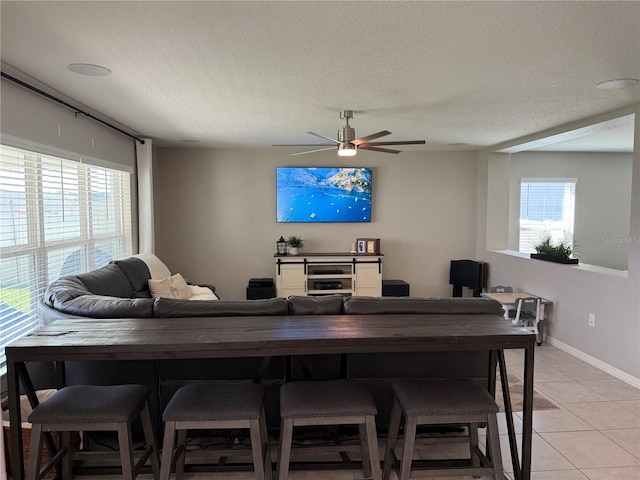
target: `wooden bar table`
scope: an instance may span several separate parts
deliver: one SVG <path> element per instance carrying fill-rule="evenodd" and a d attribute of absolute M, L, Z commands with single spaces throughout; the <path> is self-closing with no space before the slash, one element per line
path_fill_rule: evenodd
<path fill-rule="evenodd" d="M 404 314 L 396 315 L 268 316 L 179 318 L 92 319 L 86 318 L 58 320 L 6 347 L 12 451 L 13 480 L 24 480 L 19 394 L 21 381 L 33 407 L 38 403 L 24 362 L 32 361 L 54 361 L 62 368 L 65 361 L 220 358 L 381 352 L 458 351 L 488 351 L 491 359 L 488 366 L 489 392 L 495 393 L 496 363 L 499 367 L 515 478 L 529 480 L 531 469 L 532 413 L 535 335 L 526 329 L 514 326 L 499 315 L 475 315 Z M 521 461 L 518 460 L 518 445 L 513 424 L 504 353 L 508 349 L 524 350 L 524 385 L 522 451 Z"/>

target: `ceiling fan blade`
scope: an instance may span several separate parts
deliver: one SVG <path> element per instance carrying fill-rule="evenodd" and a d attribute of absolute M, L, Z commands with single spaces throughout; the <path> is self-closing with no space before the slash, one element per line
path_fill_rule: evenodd
<path fill-rule="evenodd" d="M 333 139 L 329 137 L 326 137 L 322 135 L 312 132 L 307 132 L 307 133 L 323 139 L 333 142 L 337 144 L 343 144 L 343 142 L 338 141 L 340 140 Z"/>
<path fill-rule="evenodd" d="M 424 144 L 427 142 L 424 140 L 413 140 L 411 141 L 400 141 L 378 142 L 367 142 L 363 145 L 373 145 L 375 146 L 388 145 L 401 145 L 420 144 Z M 361 143 L 360 148 L 362 148 L 362 144 Z"/>
<path fill-rule="evenodd" d="M 290 154 L 292 156 L 305 154 L 318 152 L 328 150 L 336 150 L 336 146 L 329 146 L 331 147 L 319 149 L 301 152 L 294 153 Z"/>
<path fill-rule="evenodd" d="M 270 146 L 283 147 L 287 147 L 294 146 L 292 147 L 307 146 L 317 146 L 321 147 L 326 146 L 331 146 L 333 149 L 336 146 L 325 143 L 320 143 L 322 144 L 273 144 Z"/>
<path fill-rule="evenodd" d="M 370 135 L 353 140 L 351 143 L 358 146 L 364 143 L 368 143 L 369 140 L 371 140 L 385 136 L 391 134 L 391 132 L 384 130 L 386 131 L 381 131 Z"/>
<path fill-rule="evenodd" d="M 362 145 L 357 148 L 360 150 L 368 150 L 386 153 L 396 154 L 401 153 L 399 150 L 395 150 L 383 148 L 381 148 L 373 146 L 362 146 Z"/>

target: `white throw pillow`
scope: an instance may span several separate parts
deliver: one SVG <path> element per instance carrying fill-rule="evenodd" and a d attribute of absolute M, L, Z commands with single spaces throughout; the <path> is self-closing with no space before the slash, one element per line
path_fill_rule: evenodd
<path fill-rule="evenodd" d="M 178 273 L 172 276 L 168 276 L 162 279 L 156 280 L 152 279 L 148 281 L 149 289 L 153 297 L 181 299 L 187 299 L 191 297 L 191 289 L 180 273 Z"/>
<path fill-rule="evenodd" d="M 191 296 L 188 300 L 220 300 L 211 289 L 207 287 L 203 287 L 196 285 L 189 285 L 191 292 Z"/>

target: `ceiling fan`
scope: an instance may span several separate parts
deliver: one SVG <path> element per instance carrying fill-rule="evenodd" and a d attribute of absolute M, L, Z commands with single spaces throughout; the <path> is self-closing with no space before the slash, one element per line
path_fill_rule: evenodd
<path fill-rule="evenodd" d="M 396 141 L 380 142 L 372 142 L 372 140 L 391 134 L 391 132 L 385 130 L 360 138 L 356 138 L 355 129 L 349 125 L 349 120 L 353 118 L 353 110 L 345 110 L 340 112 L 340 118 L 346 121 L 344 126 L 338 130 L 338 140 L 312 132 L 306 132 L 312 135 L 334 143 L 336 145 L 327 146 L 327 143 L 317 144 L 277 144 L 271 146 L 287 146 L 326 147 L 317 149 L 294 153 L 290 155 L 298 155 L 334 149 L 337 146 L 339 156 L 355 156 L 359 149 L 375 151 L 385 153 L 397 154 L 401 152 L 395 149 L 381 148 L 381 146 L 418 144 L 425 144 L 425 140 Z"/>

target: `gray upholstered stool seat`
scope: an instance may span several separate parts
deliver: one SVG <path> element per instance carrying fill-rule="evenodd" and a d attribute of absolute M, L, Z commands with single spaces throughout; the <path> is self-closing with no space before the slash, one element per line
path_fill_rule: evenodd
<path fill-rule="evenodd" d="M 117 431 L 123 477 L 131 480 L 137 476 L 146 460 L 150 458 L 155 479 L 159 477 L 159 463 L 154 434 L 148 406 L 149 389 L 141 385 L 126 385 L 104 386 L 78 385 L 63 388 L 34 408 L 28 419 L 32 424 L 32 431 L 26 480 L 36 480 L 63 457 L 63 479 L 71 479 L 72 453 L 70 443 L 70 431 Z M 41 445 L 44 432 L 62 432 L 62 449 L 54 456 L 41 473 L 37 471 L 41 460 Z M 140 416 L 147 446 L 138 461 L 134 463 L 131 429 L 131 425 Z"/>
<path fill-rule="evenodd" d="M 364 384 L 355 380 L 339 379 L 341 380 L 291 382 L 282 386 L 280 392 L 281 426 L 277 471 L 279 480 L 286 480 L 288 476 L 293 430 L 293 426 L 355 424 L 359 426 L 364 477 L 372 476 L 374 480 L 380 479 L 380 464 L 375 423 L 377 409 L 372 396 Z"/>
<path fill-rule="evenodd" d="M 245 383 L 210 383 L 196 383 L 182 386 L 170 400 L 163 413 L 165 428 L 162 456 L 161 479 L 168 480 L 170 476 L 173 462 L 176 466 L 176 478 L 183 478 L 184 471 L 187 431 L 193 429 L 206 429 L 249 428 L 250 434 L 255 475 L 258 480 L 273 478 L 265 414 L 263 405 L 265 388 L 259 384 Z M 177 450 L 173 453 L 176 431 L 178 435 Z"/>
<path fill-rule="evenodd" d="M 384 462 L 383 479 L 388 480 L 392 465 L 396 468 L 398 463 L 395 452 L 402 417 L 405 417 L 403 454 L 398 475 L 400 480 L 409 480 L 417 425 L 434 424 L 468 424 L 469 430 L 470 460 L 459 468 L 455 467 L 452 462 L 439 464 L 439 469 L 428 472 L 432 477 L 449 474 L 482 476 L 491 472 L 495 479 L 504 479 L 503 475 L 496 413 L 500 410 L 487 390 L 470 380 L 462 379 L 450 380 L 426 380 L 398 382 L 393 385 L 394 397 Z M 490 452 L 491 460 L 478 449 L 478 440 L 477 429 L 479 423 L 487 423 L 487 451 Z"/>

